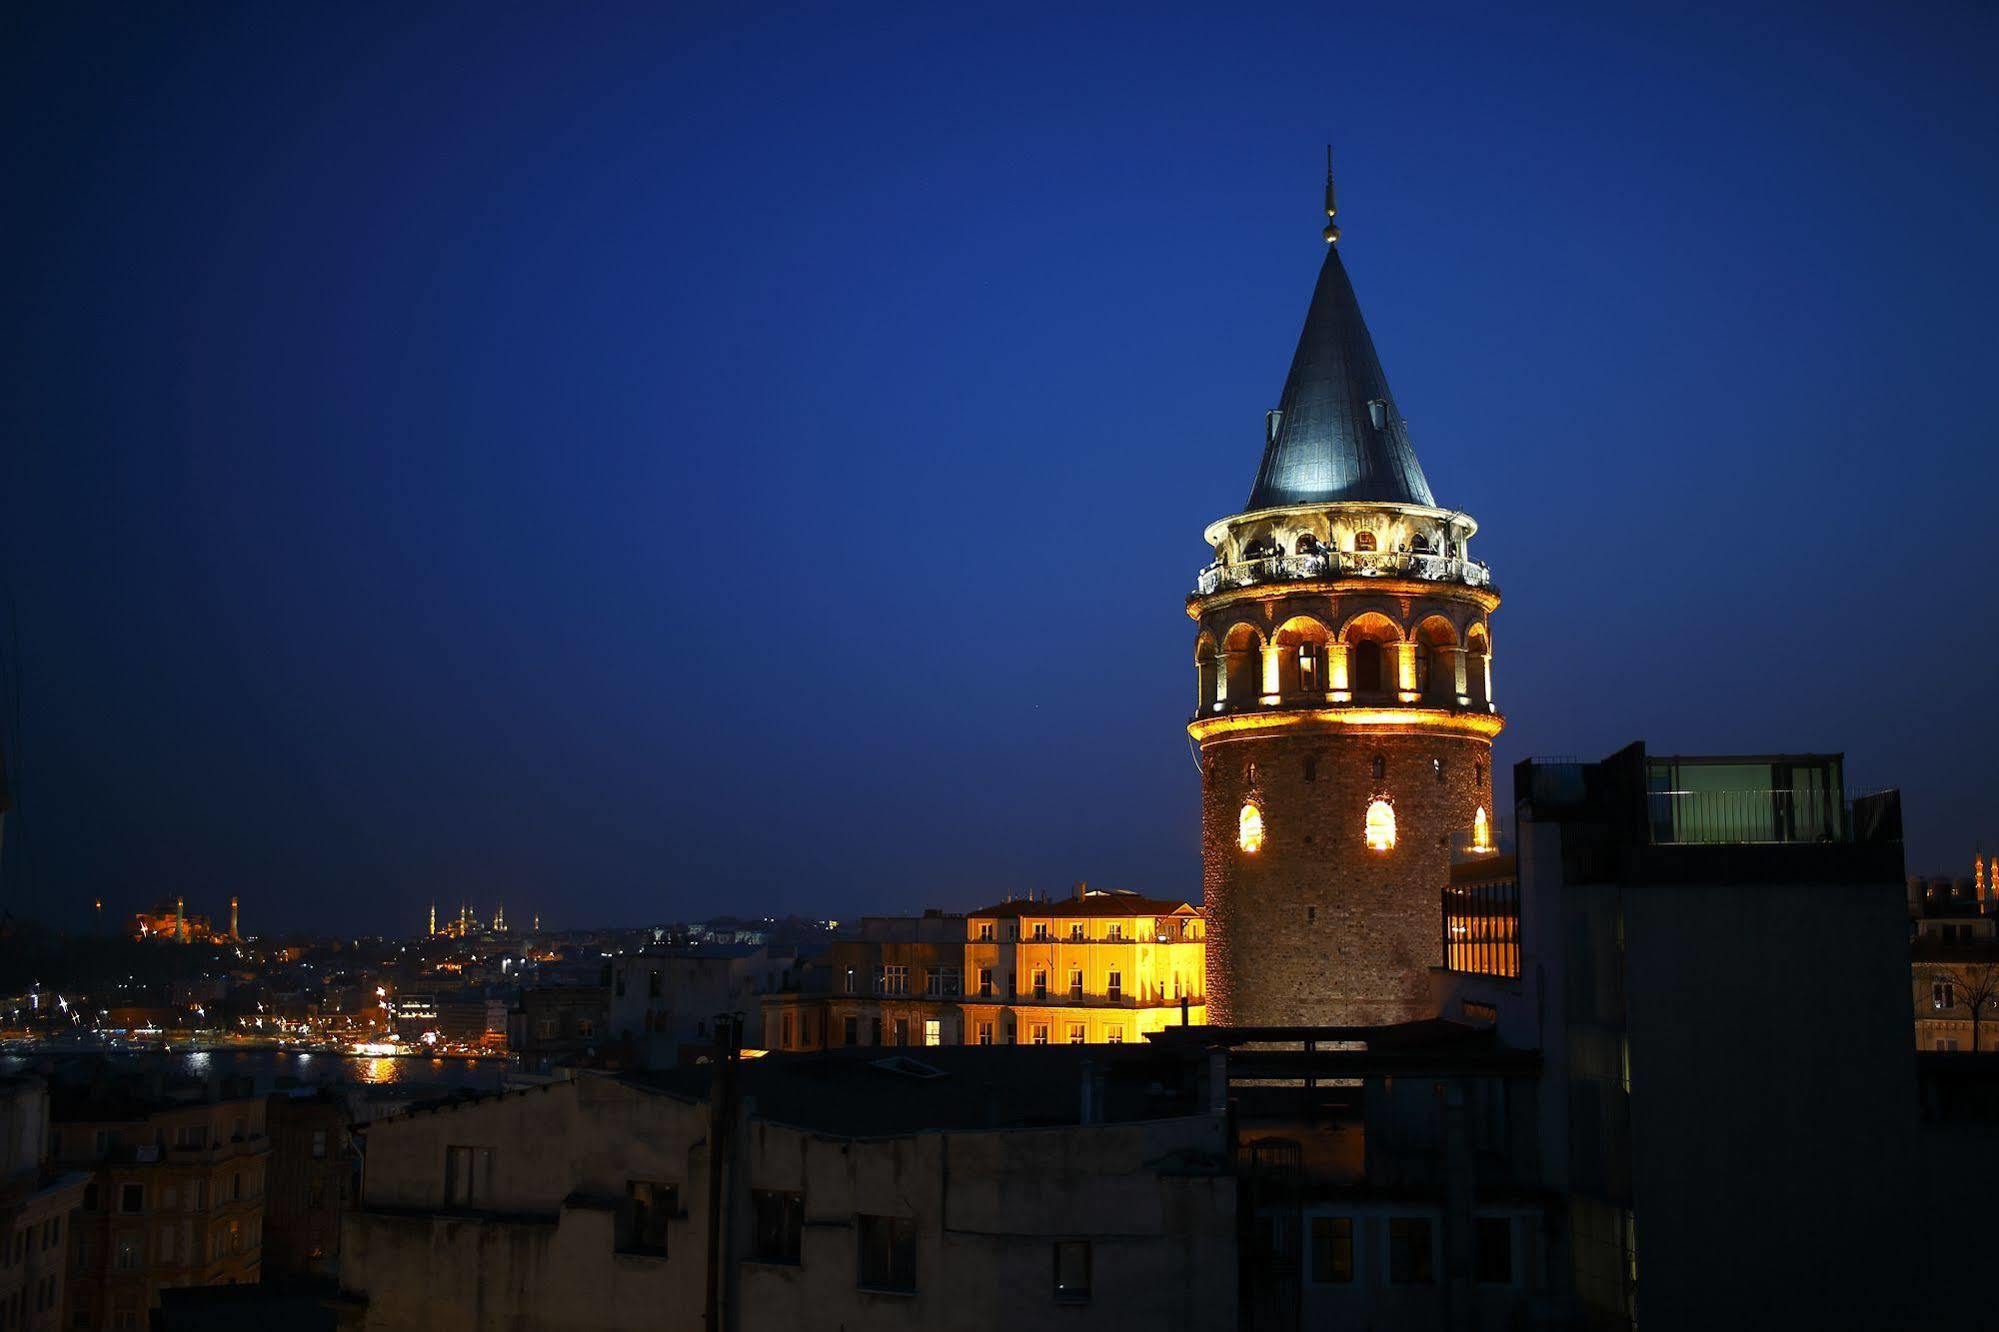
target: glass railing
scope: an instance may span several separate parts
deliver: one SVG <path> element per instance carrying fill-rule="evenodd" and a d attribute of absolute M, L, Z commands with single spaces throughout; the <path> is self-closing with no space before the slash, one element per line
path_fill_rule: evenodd
<path fill-rule="evenodd" d="M 1656 845 L 1827 843 L 1845 840 L 1847 798 L 1840 791 L 1800 788 L 1697 791 L 1677 790 L 1647 792 L 1651 841 Z"/>

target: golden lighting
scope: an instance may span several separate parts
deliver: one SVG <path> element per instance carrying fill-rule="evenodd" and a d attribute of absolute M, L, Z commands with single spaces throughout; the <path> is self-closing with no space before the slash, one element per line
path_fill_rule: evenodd
<path fill-rule="evenodd" d="M 1484 808 L 1481 806 L 1476 809 L 1473 826 L 1472 849 L 1477 852 L 1490 852 L 1493 848 L 1488 818 Z"/>
<path fill-rule="evenodd" d="M 1238 845 L 1244 852 L 1253 854 L 1263 846 L 1265 834 L 1262 815 L 1259 807 L 1252 801 L 1244 803 L 1239 815 Z"/>
<path fill-rule="evenodd" d="M 1396 842 L 1396 824 L 1393 806 L 1384 798 L 1375 798 L 1368 807 L 1365 820 L 1365 843 L 1370 850 L 1381 852 L 1393 849 Z"/>

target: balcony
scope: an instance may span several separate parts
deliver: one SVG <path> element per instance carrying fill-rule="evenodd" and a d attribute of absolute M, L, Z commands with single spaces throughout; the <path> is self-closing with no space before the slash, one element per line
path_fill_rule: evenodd
<path fill-rule="evenodd" d="M 1484 563 L 1413 551 L 1323 551 L 1294 555 L 1272 555 L 1235 563 L 1215 563 L 1197 573 L 1196 596 L 1209 596 L 1234 589 L 1271 583 L 1356 577 L 1367 578 L 1385 577 L 1456 583 L 1477 588 L 1492 588 L 1491 573 Z"/>

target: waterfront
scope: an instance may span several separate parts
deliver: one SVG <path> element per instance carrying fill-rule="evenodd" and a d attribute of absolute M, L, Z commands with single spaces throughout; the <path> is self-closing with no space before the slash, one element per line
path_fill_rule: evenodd
<path fill-rule="evenodd" d="M 163 1072 L 171 1079 L 251 1078 L 259 1094 L 295 1086 L 352 1084 L 450 1090 L 497 1091 L 504 1076 L 518 1065 L 510 1059 L 406 1055 L 365 1056 L 268 1049 L 172 1052 L 103 1053 L 64 1050 L 16 1052 L 0 1057 L 0 1073 L 27 1072 L 48 1064 L 59 1069 L 98 1060 L 116 1071 Z"/>

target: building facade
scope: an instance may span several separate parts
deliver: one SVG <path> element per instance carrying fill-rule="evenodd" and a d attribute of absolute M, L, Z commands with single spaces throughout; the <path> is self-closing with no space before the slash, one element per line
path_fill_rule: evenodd
<path fill-rule="evenodd" d="M 52 1166 L 48 1091 L 40 1079 L 25 1074 L 0 1078 L 0 1328 L 48 1330 L 66 1327 L 67 1264 L 73 1220 L 89 1180 L 86 1175 Z"/>
<path fill-rule="evenodd" d="M 57 1087 L 52 1112 L 54 1157 L 65 1168 L 90 1173 L 82 1205 L 71 1228 L 68 1286 L 69 1326 L 80 1329 L 135 1329 L 144 1327 L 163 1287 L 256 1283 L 260 1275 L 266 1163 L 270 1152 L 264 1098 L 249 1095 L 180 1099 L 121 1084 Z"/>
<path fill-rule="evenodd" d="M 1136 1042 L 1168 1026 L 1206 1022 L 1206 921 L 1200 909 L 1187 902 L 1079 888 L 1068 898 L 1021 898 L 966 913 L 866 919 L 858 939 L 837 941 L 818 961 L 812 974 L 819 987 L 764 995 L 762 1041 L 768 1049 L 791 1052 L 857 1046 L 1116 1044 Z"/>
<path fill-rule="evenodd" d="M 1196 710 L 1188 730 L 1200 749 L 1209 1008 L 1216 1023 L 1242 1025 L 1348 1025 L 1413 1019 L 1427 1013 L 1427 969 L 1440 964 L 1436 896 L 1448 877 L 1451 841 L 1491 837 L 1491 742 L 1503 724 L 1493 702 L 1490 617 L 1500 603 L 1488 570 L 1469 556 L 1474 520 L 1435 501 L 1390 391 L 1340 257 L 1331 180 L 1327 180 L 1328 248 L 1279 404 L 1266 415 L 1262 461 L 1244 511 L 1210 525 L 1204 536 L 1214 555 L 1186 604 L 1196 628 Z"/>
<path fill-rule="evenodd" d="M 1235 1190 L 1226 1155 L 1226 1114 L 1172 1071 L 1179 1061 L 1134 1046 L 1122 1051 L 948 1049 L 882 1057 L 868 1050 L 745 1061 L 720 1079 L 715 1065 L 617 1077 L 595 1074 L 369 1125 L 362 1203 L 348 1218 L 341 1277 L 350 1327 L 437 1332 L 478 1329 L 883 1329 L 1150 1328 L 1183 1332 L 1231 1326 L 1235 1301 Z"/>

